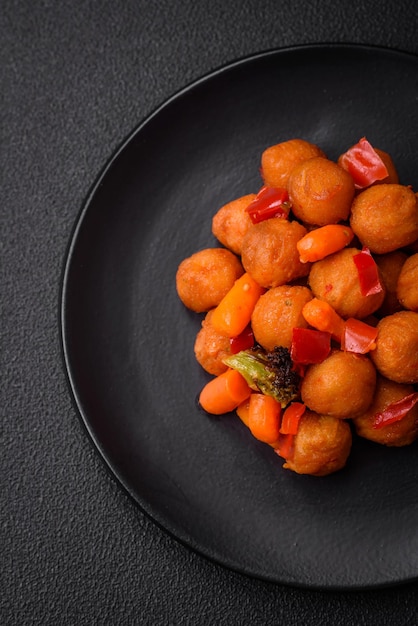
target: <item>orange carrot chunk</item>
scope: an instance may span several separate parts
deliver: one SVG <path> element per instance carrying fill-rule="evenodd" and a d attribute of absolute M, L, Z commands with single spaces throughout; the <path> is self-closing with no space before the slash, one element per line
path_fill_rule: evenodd
<path fill-rule="evenodd" d="M 250 396 L 251 390 L 244 378 L 235 370 L 230 369 L 215 378 L 209 381 L 202 390 L 199 397 L 199 402 L 202 408 L 210 414 L 219 415 L 230 412 L 237 408 L 244 400 Z"/>
<path fill-rule="evenodd" d="M 211 319 L 212 326 L 220 333 L 229 337 L 236 337 L 247 327 L 250 322 L 252 313 L 259 298 L 265 291 L 248 273 L 244 273 L 234 284 L 218 305 L 214 310 Z"/>
<path fill-rule="evenodd" d="M 317 298 L 313 298 L 309 302 L 305 304 L 302 310 L 302 314 L 308 324 L 318 330 L 330 333 L 333 339 L 340 342 L 345 328 L 345 324 L 344 321 L 328 303 Z"/>
<path fill-rule="evenodd" d="M 248 425 L 254 437 L 263 442 L 271 445 L 279 440 L 281 415 L 281 406 L 273 397 L 262 394 L 253 393 L 250 398 L 248 420 Z"/>
<path fill-rule="evenodd" d="M 328 224 L 309 232 L 297 242 L 297 247 L 300 257 L 302 263 L 317 261 L 344 248 L 352 241 L 354 234 L 350 227 L 339 224 Z"/>

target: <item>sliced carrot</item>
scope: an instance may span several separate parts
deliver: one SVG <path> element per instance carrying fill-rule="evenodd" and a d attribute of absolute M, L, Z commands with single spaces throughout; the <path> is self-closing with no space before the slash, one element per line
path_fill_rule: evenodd
<path fill-rule="evenodd" d="M 329 332 L 336 341 L 340 342 L 345 328 L 345 322 L 327 302 L 314 298 L 305 304 L 302 310 L 302 314 L 307 323 L 314 328 L 321 331 Z"/>
<path fill-rule="evenodd" d="M 220 333 L 229 337 L 236 337 L 245 329 L 250 322 L 252 313 L 259 298 L 265 291 L 248 273 L 244 273 L 236 282 L 214 310 L 211 319 L 212 326 Z"/>
<path fill-rule="evenodd" d="M 309 232 L 297 242 L 297 247 L 300 257 L 302 263 L 318 261 L 346 247 L 353 240 L 354 233 L 350 227 L 339 224 L 328 224 Z"/>
<path fill-rule="evenodd" d="M 286 408 L 283 414 L 281 423 L 280 432 L 282 434 L 296 435 L 298 430 L 299 422 L 306 409 L 306 405 L 302 403 L 298 402 L 293 402 Z"/>
<path fill-rule="evenodd" d="M 257 393 L 253 393 L 250 397 L 248 420 L 248 425 L 254 437 L 263 442 L 271 445 L 277 441 L 279 437 L 280 431 L 281 405 L 272 397 Z"/>
<path fill-rule="evenodd" d="M 241 403 L 239 404 L 236 410 L 236 412 L 241 421 L 248 427 L 249 427 L 249 404 L 251 396 L 248 396 L 250 397 L 246 399 Z"/>
<path fill-rule="evenodd" d="M 209 381 L 202 390 L 199 397 L 199 402 L 202 408 L 209 413 L 218 415 L 232 411 L 238 407 L 244 400 L 250 396 L 251 390 L 244 378 L 235 370 L 230 369 L 215 378 Z"/>

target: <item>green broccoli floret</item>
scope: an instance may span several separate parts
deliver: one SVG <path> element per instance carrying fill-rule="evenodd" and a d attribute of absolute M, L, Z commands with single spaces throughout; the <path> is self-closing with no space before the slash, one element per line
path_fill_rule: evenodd
<path fill-rule="evenodd" d="M 293 368 L 293 363 L 288 348 L 278 347 L 271 351 L 267 351 L 257 346 L 229 356 L 222 361 L 229 367 L 238 371 L 244 377 L 251 389 L 273 397 L 280 403 L 283 408 L 300 396 L 300 387 L 301 377 Z"/>

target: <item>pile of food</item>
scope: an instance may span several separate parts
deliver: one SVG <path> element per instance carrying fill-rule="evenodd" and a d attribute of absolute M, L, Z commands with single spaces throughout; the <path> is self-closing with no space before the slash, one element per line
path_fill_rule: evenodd
<path fill-rule="evenodd" d="M 271 447 L 285 461 L 284 467 L 298 473 L 323 476 L 345 467 L 355 435 L 388 446 L 406 446 L 418 439 L 418 195 L 408 184 L 401 184 L 391 156 L 362 138 L 333 162 L 318 146 L 301 139 L 291 139 L 268 147 L 261 155 L 261 190 L 230 201 L 212 216 L 212 231 L 221 246 L 200 250 L 181 262 L 176 273 L 176 290 L 183 304 L 196 313 L 205 314 L 193 348 L 198 362 L 213 377 L 200 392 L 200 404 L 208 413 L 218 415 L 235 411 L 254 436 Z"/>

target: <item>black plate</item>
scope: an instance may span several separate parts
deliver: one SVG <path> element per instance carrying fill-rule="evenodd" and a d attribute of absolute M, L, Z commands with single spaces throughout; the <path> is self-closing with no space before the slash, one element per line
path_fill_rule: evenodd
<path fill-rule="evenodd" d="M 378 48 L 327 45 L 270 51 L 232 64 L 191 85 L 164 104 L 132 133 L 102 172 L 78 219 L 65 268 L 62 304 L 62 332 L 65 360 L 77 406 L 95 445 L 117 478 L 147 514 L 174 536 L 202 554 L 240 572 L 273 581 L 320 588 L 357 588 L 391 584 L 418 578 L 418 462 L 416 445 L 398 450 L 356 441 L 346 470 L 326 478 L 301 477 L 282 469 L 282 462 L 269 447 L 257 442 L 235 416 L 211 418 L 198 411 L 195 398 L 207 377 L 194 360 L 193 343 L 201 318 L 185 310 L 175 294 L 175 273 L 180 260 L 199 249 L 217 244 L 211 234 L 211 217 L 220 206 L 238 196 L 260 189 L 259 160 L 264 147 L 289 138 L 301 137 L 319 144 L 332 159 L 362 136 L 393 156 L 403 183 L 418 186 L 418 57 Z"/>

